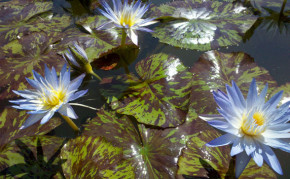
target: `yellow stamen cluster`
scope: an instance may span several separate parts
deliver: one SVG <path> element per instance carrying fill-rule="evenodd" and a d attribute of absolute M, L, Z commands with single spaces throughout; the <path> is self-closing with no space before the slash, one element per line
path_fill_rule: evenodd
<path fill-rule="evenodd" d="M 63 103 L 65 96 L 65 92 L 62 90 L 57 90 L 59 91 L 53 90 L 52 91 L 50 96 L 44 95 L 43 96 L 41 100 L 44 108 L 46 109 L 50 109 L 54 107 L 59 105 L 59 104 Z"/>
<path fill-rule="evenodd" d="M 255 112 L 252 117 L 253 118 L 250 118 L 245 115 L 243 115 L 243 120 L 241 128 L 243 133 L 247 135 L 253 136 L 260 135 L 265 129 L 265 125 L 264 127 L 265 120 L 263 114 L 259 112 Z"/>
<path fill-rule="evenodd" d="M 135 15 L 133 15 L 128 12 L 123 12 L 121 15 L 120 19 L 119 20 L 120 25 L 124 25 L 123 24 L 130 26 L 128 27 L 132 27 L 136 22 L 135 17 Z"/>

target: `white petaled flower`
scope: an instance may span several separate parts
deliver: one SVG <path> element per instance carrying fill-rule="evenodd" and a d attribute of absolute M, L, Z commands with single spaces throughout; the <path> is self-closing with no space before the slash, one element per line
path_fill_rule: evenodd
<path fill-rule="evenodd" d="M 290 123 L 287 123 L 290 119 L 289 101 L 277 108 L 277 106 L 281 99 L 283 91 L 278 92 L 270 99 L 266 103 L 265 100 L 267 89 L 267 84 L 258 96 L 258 94 L 255 80 L 254 78 L 249 88 L 247 99 L 245 100 L 240 90 L 234 82 L 232 82 L 232 87 L 226 85 L 227 94 L 221 91 L 213 92 L 214 98 L 219 107 L 218 110 L 221 116 L 199 116 L 208 122 L 212 126 L 225 132 L 226 134 L 207 143 L 207 146 L 214 147 L 232 144 L 231 157 L 236 155 L 236 177 L 239 177 L 252 157 L 253 159 L 260 168 L 263 164 L 263 159 L 276 172 L 281 175 L 283 174 L 280 164 L 274 152 L 270 147 L 277 148 L 287 152 L 290 152 L 290 144 L 284 140 L 290 137 Z"/>
<path fill-rule="evenodd" d="M 104 1 L 101 2 L 102 6 L 103 6 L 104 10 L 100 9 L 99 10 L 104 16 L 111 20 L 110 22 L 106 23 L 96 29 L 100 30 L 114 28 L 116 27 L 125 29 L 127 34 L 134 44 L 138 45 L 138 38 L 135 30 L 139 30 L 149 32 L 153 32 L 150 29 L 143 27 L 156 23 L 153 18 L 142 19 L 142 17 L 148 9 L 150 5 L 143 5 L 141 4 L 141 0 L 139 0 L 135 3 L 133 2 L 129 5 L 128 0 L 124 0 L 124 4 L 122 4 L 121 0 L 112 0 L 113 2 L 113 9 Z"/>
<path fill-rule="evenodd" d="M 43 77 L 39 74 L 37 72 L 33 71 L 34 80 L 30 79 L 27 79 L 28 83 L 35 89 L 19 91 L 12 91 L 16 94 L 19 95 L 25 99 L 14 100 L 10 100 L 11 103 L 18 104 L 11 107 L 13 107 L 18 109 L 29 110 L 27 113 L 31 114 L 21 127 L 21 130 L 25 128 L 32 125 L 41 119 L 41 124 L 45 123 L 53 116 L 55 112 L 59 112 L 61 114 L 70 118 L 74 119 L 78 118 L 73 109 L 67 102 L 72 101 L 86 94 L 87 90 L 78 91 L 79 86 L 80 86 L 85 75 L 83 74 L 70 82 L 70 69 L 67 70 L 66 64 L 64 65 L 60 73 L 59 79 L 57 76 L 57 74 L 54 68 L 50 71 L 45 64 L 45 77 Z"/>

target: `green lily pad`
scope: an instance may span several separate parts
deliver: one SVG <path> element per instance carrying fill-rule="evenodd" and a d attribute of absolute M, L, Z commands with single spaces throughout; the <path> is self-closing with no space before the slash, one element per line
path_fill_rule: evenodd
<path fill-rule="evenodd" d="M 54 176 L 58 173 L 62 174 L 61 165 L 64 161 L 59 157 L 60 151 L 63 145 L 63 139 L 57 137 L 47 136 L 37 136 L 35 137 L 24 137 L 13 141 L 1 149 L 0 155 L 1 159 L 0 176 L 18 178 L 20 177 L 25 178 L 37 177 L 38 178 L 50 178 Z"/>
<path fill-rule="evenodd" d="M 231 85 L 233 79 L 241 90 L 245 97 L 246 97 L 251 82 L 254 77 L 257 82 L 259 89 L 262 89 L 266 81 L 269 85 L 269 92 L 278 85 L 277 84 L 270 75 L 268 71 L 261 67 L 257 66 L 254 62 L 253 58 L 246 54 L 241 52 L 229 53 L 224 53 L 216 51 L 210 51 L 203 54 L 190 70 L 193 74 L 193 86 L 191 94 L 191 102 L 196 110 L 198 114 L 203 114 L 218 113 L 216 110 L 216 104 L 213 98 L 212 91 L 220 90 L 225 91 L 225 85 L 227 84 Z"/>
<path fill-rule="evenodd" d="M 91 16 L 80 20 L 76 22 L 78 28 L 72 28 L 65 31 L 66 37 L 64 40 L 57 45 L 57 49 L 64 51 L 69 46 L 67 45 L 72 45 L 74 41 L 77 41 L 83 47 L 87 54 L 88 58 L 90 62 L 100 57 L 101 55 L 102 54 L 107 52 L 120 45 L 121 40 L 120 35 L 116 30 L 100 31 L 94 29 L 100 26 L 104 23 L 106 22 L 106 18 L 102 16 Z"/>
<path fill-rule="evenodd" d="M 1 91 L 0 92 L 0 99 L 6 99 L 16 97 L 12 90 L 22 90 L 29 87 L 28 83 L 25 78 L 33 78 L 32 70 L 42 74 L 44 71 L 44 64 L 47 64 L 49 67 L 54 66 L 56 69 L 56 71 L 60 71 L 65 61 L 52 48 L 52 44 L 56 42 L 58 39 L 49 36 L 44 33 L 36 33 L 24 37 L 18 40 L 14 40 L 1 48 L 0 51 L 0 57 L 5 59 L 1 59 L 0 80 Z"/>
<path fill-rule="evenodd" d="M 47 122 L 47 124 L 41 125 L 40 125 L 38 121 L 37 123 L 25 129 L 19 129 L 27 118 L 28 118 L 29 114 L 26 113 L 26 111 L 19 111 L 13 108 L 4 108 L 4 109 L 0 114 L 0 131 L 1 135 L 0 142 L 0 148 L 4 146 L 11 141 L 15 139 L 27 136 L 41 135 L 45 134 L 49 132 L 56 127 L 61 124 L 61 122 L 60 118 L 56 117 L 54 117 Z"/>
<path fill-rule="evenodd" d="M 123 87 L 119 85 L 115 86 L 112 83 L 112 88 L 117 88 L 118 91 L 121 88 L 129 86 L 128 90 L 126 90 L 124 96 L 116 104 L 111 104 L 117 107 L 114 107 L 118 113 L 134 116 L 140 123 L 162 127 L 173 127 L 184 123 L 189 104 L 189 98 L 191 87 L 191 81 L 192 75 L 187 70 L 178 58 L 161 53 L 159 54 L 153 55 L 137 63 L 135 67 L 139 77 L 132 75 L 128 75 L 124 77 L 117 77 L 124 80 L 125 85 Z"/>
<path fill-rule="evenodd" d="M 86 136 L 103 136 L 116 147 L 122 147 L 124 151 L 123 154 L 123 159 L 130 162 L 129 167 L 133 166 L 136 178 L 174 178 L 177 170 L 177 162 L 181 149 L 184 148 L 187 140 L 192 134 L 205 129 L 209 130 L 213 129 L 202 120 L 197 118 L 197 115 L 192 108 L 191 111 L 188 115 L 185 123 L 176 128 L 159 129 L 157 128 L 148 128 L 141 124 L 137 124 L 138 130 L 134 125 L 131 118 L 127 116 L 118 114 L 114 111 L 109 111 L 102 109 L 97 113 L 97 117 L 94 118 L 85 125 L 83 135 Z M 140 136 L 138 133 L 139 130 Z"/>
<path fill-rule="evenodd" d="M 25 6 L 15 6 L 17 7 L 11 6 L 3 6 L 1 7 L 0 16 L 6 18 L 1 18 L 0 25 L 0 37 L 1 45 L 4 45 L 8 43 L 8 42 L 21 37 L 32 32 L 39 32 L 43 29 L 40 28 L 38 23 L 41 22 L 44 13 L 48 13 L 51 9 L 53 5 L 53 3 L 51 2 L 38 2 L 34 3 L 28 4 Z"/>
<path fill-rule="evenodd" d="M 232 3 L 215 1 L 193 0 L 186 0 L 184 1 L 175 1 L 152 8 L 152 16 L 154 16 L 166 19 L 170 18 L 171 21 L 164 23 L 160 26 L 156 27 L 154 30 L 153 36 L 159 38 L 160 41 L 177 47 L 200 50 L 205 50 L 216 49 L 220 47 L 232 45 L 238 45 L 242 39 L 243 34 L 253 25 L 257 18 L 249 11 L 239 3 Z"/>
<path fill-rule="evenodd" d="M 62 159 L 66 159 L 66 161 L 62 166 L 66 177 L 73 178 L 100 178 L 109 177 L 120 178 L 124 177 L 129 178 L 134 178 L 134 174 L 131 166 L 128 165 L 128 162 L 121 160 L 123 153 L 122 148 L 116 147 L 101 137 L 81 136 L 74 139 L 72 139 L 62 148 L 61 155 Z"/>
<path fill-rule="evenodd" d="M 220 136 L 220 134 L 213 130 L 203 130 L 190 138 L 187 143 L 187 147 L 183 150 L 178 162 L 179 169 L 177 173 L 179 175 L 184 175 L 197 177 L 222 178 L 235 178 L 234 167 L 232 159 L 230 155 L 230 146 L 214 147 L 209 147 L 205 146 L 206 143 Z M 241 178 L 276 178 L 275 173 L 265 164 L 261 167 L 257 166 L 252 159 L 240 177 Z"/>

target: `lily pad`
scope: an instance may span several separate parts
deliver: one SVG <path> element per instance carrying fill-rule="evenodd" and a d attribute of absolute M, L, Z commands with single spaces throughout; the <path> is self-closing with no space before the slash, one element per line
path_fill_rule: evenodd
<path fill-rule="evenodd" d="M 0 131 L 1 135 L 0 142 L 0 148 L 4 146 L 8 143 L 18 138 L 28 136 L 41 135 L 45 134 L 49 132 L 56 127 L 61 124 L 61 120 L 57 117 L 53 117 L 47 124 L 41 125 L 38 122 L 30 127 L 25 129 L 19 129 L 27 118 L 28 118 L 29 114 L 26 113 L 26 111 L 19 111 L 19 113 L 16 109 L 12 108 L 4 108 L 4 109 L 0 114 Z"/>
<path fill-rule="evenodd" d="M 102 16 L 91 16 L 80 20 L 76 22 L 78 28 L 73 28 L 69 29 L 65 32 L 66 36 L 66 38 L 61 42 L 57 45 L 56 44 L 57 49 L 64 51 L 69 46 L 67 45 L 72 45 L 74 41 L 77 41 L 83 47 L 87 54 L 88 58 L 90 62 L 100 57 L 100 55 L 107 52 L 120 45 L 121 40 L 120 35 L 117 31 L 113 30 L 109 31 L 98 31 L 94 29 L 98 27 L 101 25 L 106 22 L 106 18 Z"/>
<path fill-rule="evenodd" d="M 15 140 L 8 144 L 3 148 L 1 148 L 1 152 L 0 156 L 1 158 L 0 176 L 8 177 L 12 177 L 19 178 L 19 177 L 26 178 L 36 177 L 41 178 L 50 178 L 54 176 L 58 173 L 61 174 L 61 165 L 64 161 L 59 157 L 60 151 L 63 145 L 63 139 L 57 137 L 47 136 L 38 136 L 36 137 L 25 137 Z"/>
<path fill-rule="evenodd" d="M 71 140 L 62 148 L 61 157 L 67 161 L 62 166 L 66 177 L 73 178 L 103 178 L 107 177 L 120 178 L 124 177 L 129 178 L 134 178 L 133 167 L 128 165 L 128 162 L 121 160 L 123 153 L 122 148 L 116 147 L 111 144 L 101 137 L 81 136 Z"/>
<path fill-rule="evenodd" d="M 272 96 L 282 90 L 283 90 L 283 96 L 281 100 L 280 101 L 281 104 L 283 104 L 288 101 L 290 101 L 290 83 L 287 83 L 274 89 L 269 96 Z"/>
<path fill-rule="evenodd" d="M 56 51 L 52 49 L 52 44 L 56 42 L 58 39 L 50 37 L 44 33 L 36 33 L 29 36 L 25 36 L 18 40 L 14 40 L 1 48 L 0 51 L 1 64 L 0 75 L 0 84 L 1 88 L 0 95 L 0 99 L 6 99 L 16 97 L 12 90 L 23 90 L 29 86 L 25 78 L 33 78 L 32 69 L 39 73 L 43 73 L 45 64 L 49 66 L 54 66 L 56 69 L 56 71 L 60 71 L 64 63 L 64 61 L 61 56 L 57 55 Z"/>
<path fill-rule="evenodd" d="M 159 38 L 160 41 L 177 47 L 200 50 L 205 50 L 216 49 L 220 47 L 232 45 L 238 45 L 242 39 L 243 34 L 253 25 L 257 18 L 249 11 L 239 3 L 235 3 L 235 4 L 227 2 L 196 0 L 187 0 L 183 1 L 175 1 L 152 8 L 152 16 L 154 16 L 166 19 L 170 18 L 171 21 L 164 23 L 160 26 L 155 28 L 154 31 L 153 36 Z"/>
<path fill-rule="evenodd" d="M 137 63 L 135 68 L 139 76 L 129 75 L 118 79 L 125 79 L 124 83 L 129 85 L 129 88 L 117 104 L 111 104 L 117 107 L 115 108 L 118 113 L 134 116 L 140 123 L 162 127 L 173 127 L 184 123 L 189 104 L 189 98 L 191 87 L 191 80 L 192 76 L 183 65 L 179 59 L 165 54 L 160 53 L 160 54 L 153 55 Z M 112 84 L 112 88 L 119 90 L 120 86 L 114 87 Z"/>
<path fill-rule="evenodd" d="M 185 123 L 176 128 L 158 129 L 147 128 L 142 124 L 137 124 L 138 129 L 133 125 L 132 119 L 127 116 L 117 114 L 115 111 L 109 111 L 102 109 L 97 113 L 97 117 L 93 118 L 88 124 L 84 125 L 84 129 L 83 136 L 103 136 L 115 146 L 124 148 L 123 159 L 130 163 L 127 167 L 133 167 L 136 178 L 175 178 L 177 167 L 177 162 L 181 149 L 185 147 L 186 142 L 189 136 L 201 130 L 208 130 L 212 129 L 203 120 L 197 119 L 197 115 L 192 108 L 191 112 L 188 115 Z M 140 136 L 138 133 L 139 130 Z"/>
<path fill-rule="evenodd" d="M 182 154 L 179 158 L 178 165 L 179 166 L 178 175 L 182 175 L 198 177 L 220 178 L 235 178 L 234 167 L 234 162 L 230 155 L 230 146 L 214 147 L 209 147 L 205 146 L 206 143 L 220 136 L 220 134 L 213 130 L 204 130 L 191 137 L 187 143 L 187 147 L 182 150 Z M 240 177 L 241 178 L 276 178 L 275 173 L 265 164 L 261 167 L 257 166 L 252 159 Z"/>
<path fill-rule="evenodd" d="M 270 91 L 277 86 L 276 81 L 273 80 L 268 71 L 263 68 L 258 66 L 254 61 L 254 59 L 245 53 L 241 52 L 229 53 L 224 53 L 216 51 L 210 51 L 203 54 L 190 70 L 193 74 L 193 86 L 191 94 L 191 102 L 196 110 L 198 114 L 203 114 L 218 113 L 216 110 L 216 104 L 213 98 L 212 91 L 220 90 L 225 91 L 225 84 L 231 84 L 233 79 L 239 87 L 244 95 L 245 96 L 247 95 L 250 84 L 253 78 L 255 78 L 257 82 L 259 89 L 263 88 L 266 82 L 268 83 Z"/>
<path fill-rule="evenodd" d="M 53 2 L 36 2 L 25 5 L 19 6 L 7 5 L 9 6 L 1 6 L 1 11 L 0 16 L 1 15 L 5 18 L 1 18 L 0 25 L 0 45 L 4 45 L 13 40 L 22 38 L 23 36 L 28 35 L 34 32 L 61 32 L 65 27 L 69 26 L 70 22 L 70 16 L 54 17 L 50 11 L 53 5 Z"/>

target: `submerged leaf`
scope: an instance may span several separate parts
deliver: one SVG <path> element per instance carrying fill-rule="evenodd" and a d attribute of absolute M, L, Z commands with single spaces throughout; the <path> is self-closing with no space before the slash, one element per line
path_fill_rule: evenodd
<path fill-rule="evenodd" d="M 16 177 L 29 178 L 33 177 L 40 178 L 50 178 L 54 176 L 58 173 L 61 174 L 61 165 L 63 162 L 59 156 L 61 147 L 63 146 L 63 139 L 57 137 L 47 136 L 39 136 L 35 137 L 24 137 L 13 141 L 2 148 L 1 147 L 0 156 L 1 161 L 0 166 L 0 176 L 9 177 Z"/>
<path fill-rule="evenodd" d="M 161 19 L 171 17 L 171 21 L 165 23 L 159 27 L 154 28 L 153 36 L 159 38 L 161 42 L 183 48 L 202 50 L 206 50 L 215 49 L 222 46 L 237 45 L 242 39 L 243 34 L 253 25 L 257 18 L 249 11 L 239 3 L 233 4 L 233 3 L 214 1 L 188 0 L 183 1 L 176 1 L 165 4 L 155 8 L 152 11 L 153 16 L 157 16 Z"/>
<path fill-rule="evenodd" d="M 118 113 L 134 116 L 140 123 L 162 127 L 171 127 L 180 125 L 185 121 L 186 113 L 188 109 L 189 101 L 189 96 L 191 88 L 191 75 L 183 65 L 179 59 L 165 54 L 155 54 L 137 63 L 135 68 L 140 78 L 133 75 L 128 75 L 124 78 L 118 78 L 124 80 L 124 83 L 129 86 L 124 95 L 118 103 L 116 109 Z M 112 84 L 112 88 L 117 88 L 118 91 L 122 86 L 115 87 Z"/>
<path fill-rule="evenodd" d="M 261 67 L 257 66 L 254 62 L 253 58 L 246 54 L 241 52 L 229 53 L 224 53 L 216 51 L 210 51 L 203 54 L 190 70 L 193 74 L 193 86 L 191 94 L 191 102 L 196 110 L 198 114 L 202 114 L 217 113 L 216 108 L 216 104 L 213 98 L 212 91 L 220 90 L 225 91 L 225 84 L 231 85 L 233 79 L 239 87 L 244 95 L 246 96 L 251 82 L 254 77 L 258 84 L 260 90 L 264 86 L 266 81 L 269 85 L 269 90 L 270 90 L 277 85 L 270 75 L 268 71 Z"/>

